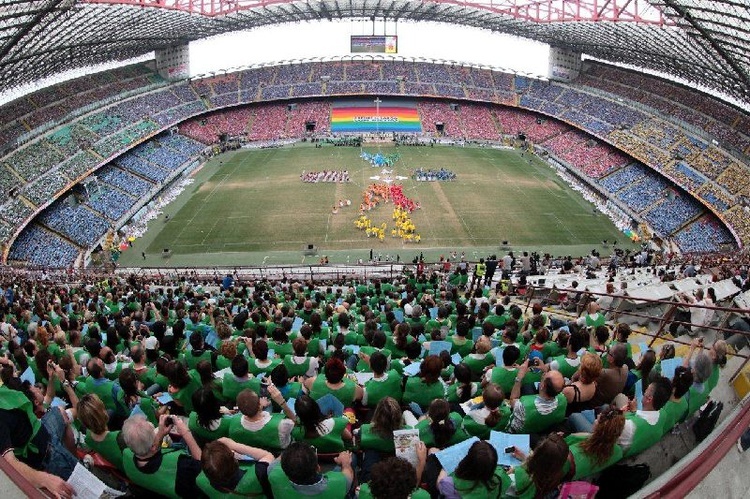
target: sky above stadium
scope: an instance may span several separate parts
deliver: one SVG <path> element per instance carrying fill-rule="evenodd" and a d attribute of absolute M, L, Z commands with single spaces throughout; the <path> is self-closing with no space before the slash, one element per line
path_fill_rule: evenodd
<path fill-rule="evenodd" d="M 249 31 L 237 32 L 191 43 L 191 76 L 199 75 L 247 65 L 315 57 L 350 56 L 350 35 L 373 35 L 373 23 L 369 21 L 355 21 L 345 20 L 289 24 L 265 27 Z M 547 45 L 519 38 L 461 26 L 424 22 L 389 22 L 385 27 L 382 21 L 375 21 L 374 35 L 398 35 L 398 55 L 406 57 L 423 57 L 491 66 L 534 75 L 546 75 L 549 51 Z"/>

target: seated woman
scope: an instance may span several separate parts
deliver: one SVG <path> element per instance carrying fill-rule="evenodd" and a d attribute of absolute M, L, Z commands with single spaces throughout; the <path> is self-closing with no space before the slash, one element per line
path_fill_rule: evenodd
<path fill-rule="evenodd" d="M 439 357 L 435 355 L 429 355 L 421 362 L 419 375 L 407 378 L 405 387 L 403 401 L 406 404 L 414 402 L 424 409 L 429 406 L 431 401 L 437 399 L 444 399 L 446 396 L 446 388 L 441 379 L 441 372 L 443 368 L 443 363 Z"/>
<path fill-rule="evenodd" d="M 286 332 L 283 327 L 276 327 L 272 334 L 272 339 L 267 341 L 268 348 L 274 350 L 276 356 L 281 359 L 293 353 L 293 347 L 289 340 Z"/>
<path fill-rule="evenodd" d="M 86 429 L 85 446 L 96 452 L 119 470 L 123 470 L 122 452 L 126 445 L 120 431 L 108 431 L 107 424 L 109 418 L 104 404 L 96 394 L 85 394 L 79 401 L 76 407 L 77 411 L 77 417 Z"/>
<path fill-rule="evenodd" d="M 254 342 L 250 350 L 251 358 L 249 362 L 249 372 L 255 376 L 269 372 L 277 365 L 281 363 L 281 360 L 276 358 L 268 359 L 269 351 L 268 343 L 264 339 L 259 339 Z"/>
<path fill-rule="evenodd" d="M 504 394 L 499 386 L 492 384 L 488 384 L 483 390 L 483 405 L 476 409 L 469 411 L 464 418 L 464 426 L 466 430 L 470 435 L 485 439 L 489 438 L 491 430 L 503 431 L 509 422 L 511 411 L 510 407 L 505 401 Z"/>
<path fill-rule="evenodd" d="M 117 392 L 115 403 L 118 410 L 118 415 L 122 416 L 123 420 L 134 413 L 143 413 L 152 424 L 158 422 L 157 405 L 153 398 L 149 397 L 143 390 L 143 385 L 134 370 L 130 368 L 125 368 L 120 372 L 119 379 L 119 385 L 121 390 Z"/>
<path fill-rule="evenodd" d="M 472 382 L 472 372 L 467 363 L 461 363 L 456 366 L 453 373 L 455 381 L 447 387 L 447 401 L 451 403 L 463 403 L 475 397 L 480 391 L 480 384 L 477 382 Z"/>
<path fill-rule="evenodd" d="M 370 344 L 361 347 L 359 355 L 360 357 L 356 366 L 356 372 L 370 372 L 371 370 L 369 364 L 364 360 L 364 356 L 369 356 L 376 352 L 382 353 L 389 361 L 392 353 L 385 347 L 386 343 L 386 336 L 384 332 L 375 330 L 371 335 L 368 335 Z M 368 324 L 376 324 L 374 320 L 372 321 L 368 321 Z"/>
<path fill-rule="evenodd" d="M 425 443 L 428 447 L 434 447 L 440 449 L 459 443 L 469 438 L 469 436 L 464 429 L 462 419 L 459 414 L 451 412 L 449 403 L 442 399 L 436 399 L 430 405 L 426 414 L 420 418 L 418 422 L 414 422 L 413 427 L 419 430 L 420 434 L 420 440 Z M 409 420 L 413 417 L 409 411 L 404 412 L 405 421 L 409 424 Z"/>
<path fill-rule="evenodd" d="M 321 453 L 343 452 L 347 443 L 351 443 L 352 435 L 348 427 L 350 421 L 346 416 L 326 417 L 322 414 L 317 402 L 307 395 L 301 395 L 296 401 L 294 406 L 298 420 L 298 424 L 292 432 L 292 438 L 296 441 L 304 441 L 314 446 Z"/>
<path fill-rule="evenodd" d="M 613 406 L 606 406 L 595 419 L 592 433 L 588 434 L 582 433 L 572 434 L 565 438 L 569 446 L 571 457 L 567 480 L 574 480 L 583 479 L 599 472 L 622 459 L 624 450 L 616 443 L 625 425 L 625 418 L 620 410 Z"/>
<path fill-rule="evenodd" d="M 215 441 L 210 442 L 203 447 L 201 457 L 201 472 L 196 479 L 196 483 L 202 492 L 211 499 L 216 499 L 236 497 L 263 496 L 270 497 L 271 493 L 270 484 L 268 478 L 268 465 L 274 461 L 273 454 L 263 449 L 240 444 L 228 438 L 221 438 Z"/>
<path fill-rule="evenodd" d="M 219 438 L 228 436 L 230 418 L 223 417 L 219 400 L 216 397 L 211 389 L 204 386 L 192 394 L 192 399 L 194 410 L 189 417 L 188 427 L 198 442 L 203 443 L 213 441 Z"/>
<path fill-rule="evenodd" d="M 592 409 L 592 401 L 596 393 L 597 385 L 597 381 L 602 371 L 602 365 L 601 358 L 592 353 L 588 352 L 582 356 L 580 368 L 573 378 L 572 383 L 565 385 L 562 392 L 567 401 L 566 415 L 568 415 L 588 409 Z"/>
<path fill-rule="evenodd" d="M 510 491 L 509 495 L 522 499 L 530 499 L 543 498 L 555 490 L 564 478 L 568 461 L 569 447 L 563 438 L 556 433 L 552 433 L 538 445 L 528 457 L 517 449 L 513 455 L 524 463 L 513 469 L 515 481 L 514 490 Z"/>
<path fill-rule="evenodd" d="M 502 467 L 498 466 L 498 454 L 494 447 L 487 441 L 477 441 L 470 447 L 466 456 L 461 460 L 453 473 L 449 474 L 444 470 L 440 471 L 437 481 L 437 488 L 441 496 L 450 499 L 460 499 L 499 497 L 503 496 L 510 486 L 511 480 L 505 472 Z"/>
<path fill-rule="evenodd" d="M 406 428 L 403 417 L 403 413 L 399 404 L 395 399 L 388 397 L 384 397 L 378 404 L 375 409 L 370 423 L 364 424 L 360 427 L 358 433 L 359 447 L 364 450 L 373 450 L 381 452 L 394 452 L 395 448 L 393 440 L 393 431 Z"/>
<path fill-rule="evenodd" d="M 192 376 L 181 362 L 171 361 L 166 365 L 166 376 L 169 381 L 168 391 L 173 400 L 170 404 L 170 409 L 174 414 L 181 415 L 186 415 L 193 411 L 192 402 L 192 393 L 201 387 L 200 381 L 194 376 Z"/>
<path fill-rule="evenodd" d="M 230 368 L 231 372 L 225 373 L 222 379 L 222 393 L 227 402 L 230 406 L 234 404 L 239 393 L 243 390 L 251 387 L 251 383 L 253 376 L 249 374 L 249 365 L 247 360 L 244 355 L 238 355 L 232 360 Z"/>
<path fill-rule="evenodd" d="M 334 396 L 346 407 L 351 407 L 352 403 L 362 399 L 364 390 L 353 381 L 345 377 L 346 372 L 346 368 L 343 362 L 339 358 L 333 357 L 325 364 L 325 374 L 320 374 L 316 377 L 305 380 L 304 385 L 310 395 L 314 400 L 318 400 L 326 394 L 330 394 Z"/>

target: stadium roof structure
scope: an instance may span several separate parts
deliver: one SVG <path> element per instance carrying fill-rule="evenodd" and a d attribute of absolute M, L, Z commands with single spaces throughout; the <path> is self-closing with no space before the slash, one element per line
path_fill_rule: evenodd
<path fill-rule="evenodd" d="M 668 74 L 724 94 L 744 103 L 750 103 L 750 5 L 747 0 L 493 0 L 476 2 L 453 0 L 68 0 L 4 0 L 0 5 L 0 91 L 9 90 L 67 70 L 141 56 L 158 49 L 228 32 L 282 23 L 349 18 L 384 18 L 392 20 L 448 22 L 505 33 L 576 51 L 596 59 Z"/>

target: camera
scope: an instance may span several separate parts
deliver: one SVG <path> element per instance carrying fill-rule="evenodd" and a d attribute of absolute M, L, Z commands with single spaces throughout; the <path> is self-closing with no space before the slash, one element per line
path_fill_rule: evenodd
<path fill-rule="evenodd" d="M 174 420 L 172 416 L 167 416 L 169 417 L 165 418 L 165 426 L 170 426 L 174 425 Z"/>
<path fill-rule="evenodd" d="M 515 446 L 509 446 L 504 449 L 504 453 L 507 454 L 513 454 L 515 451 Z"/>

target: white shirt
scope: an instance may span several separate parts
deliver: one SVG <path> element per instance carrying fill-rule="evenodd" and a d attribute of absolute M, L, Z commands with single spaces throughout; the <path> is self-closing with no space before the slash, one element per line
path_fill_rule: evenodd
<path fill-rule="evenodd" d="M 265 411 L 262 411 L 262 417 L 257 420 L 251 421 L 244 414 L 241 418 L 241 424 L 244 429 L 250 432 L 256 432 L 262 429 L 265 425 L 269 423 L 271 419 L 271 414 Z M 291 433 L 295 425 L 295 421 L 285 418 L 279 423 L 278 428 L 279 440 L 281 448 L 286 448 L 291 442 Z"/>

